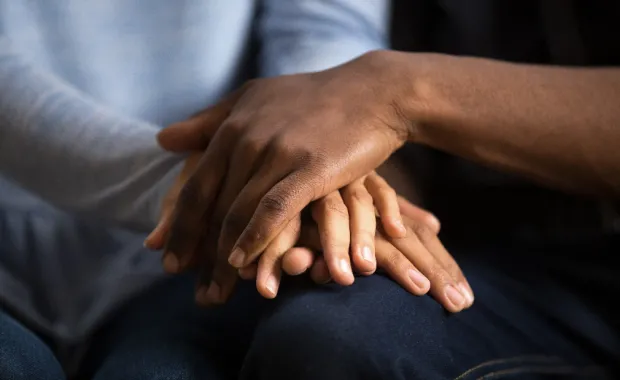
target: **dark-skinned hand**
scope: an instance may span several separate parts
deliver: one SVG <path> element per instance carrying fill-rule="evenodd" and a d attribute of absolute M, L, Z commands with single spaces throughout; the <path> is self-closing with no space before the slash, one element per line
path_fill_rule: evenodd
<path fill-rule="evenodd" d="M 320 227 L 323 258 L 334 281 L 342 285 L 351 285 L 354 280 L 352 266 L 359 273 L 372 274 L 376 268 L 375 247 L 376 215 L 380 216 L 383 229 L 392 228 L 395 237 L 406 233 L 399 208 L 399 200 L 393 188 L 377 173 L 373 172 L 368 175 L 314 202 L 309 213 L 310 217 Z M 262 295 L 268 298 L 275 297 L 280 283 L 283 255 L 298 242 L 301 223 L 301 215 L 297 215 L 287 226 L 269 245 L 260 258 L 258 269 L 257 288 Z M 194 171 L 201 156 L 200 152 L 194 152 L 186 160 L 182 170 L 168 192 L 164 200 L 159 224 L 144 242 L 146 247 L 158 250 L 163 247 L 169 232 L 175 203 L 186 181 Z M 215 286 L 201 278 L 197 292 L 197 299 L 199 303 L 206 305 L 223 303 L 232 292 L 237 279 L 237 271 L 226 263 L 221 266 L 226 269 L 226 275 L 221 275 L 219 283 Z M 208 251 L 205 244 L 204 251 L 196 251 L 187 268 L 203 270 Z M 169 255 L 164 260 L 164 268 L 170 271 Z M 429 223 L 439 224 L 434 217 L 429 215 Z M 209 238 L 206 226 L 203 238 Z"/>
<path fill-rule="evenodd" d="M 161 146 L 172 151 L 206 150 L 180 194 L 170 226 L 164 258 L 174 273 L 187 267 L 197 251 L 205 251 L 205 244 L 209 247 L 205 265 L 211 284 L 222 289 L 221 284 L 229 275 L 228 262 L 238 269 L 249 265 L 264 251 L 276 236 L 308 205 L 372 172 L 406 141 L 409 125 L 393 102 L 392 74 L 378 53 L 370 53 L 344 65 L 322 72 L 263 79 L 250 82 L 227 99 L 191 119 L 164 129 L 158 136 Z M 204 242 L 204 231 L 208 225 L 210 237 Z"/>

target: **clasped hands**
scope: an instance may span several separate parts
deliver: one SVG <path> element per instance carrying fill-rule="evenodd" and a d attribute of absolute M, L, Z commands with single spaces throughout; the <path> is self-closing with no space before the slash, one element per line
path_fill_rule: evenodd
<path fill-rule="evenodd" d="M 147 239 L 147 246 L 156 249 L 164 248 L 164 269 L 175 274 L 191 268 L 201 268 L 202 274 L 196 300 L 204 305 L 224 303 L 232 292 L 239 275 L 246 279 L 256 276 L 257 289 L 267 298 L 276 297 L 282 270 L 293 276 L 309 270 L 316 282 L 334 281 L 342 285 L 352 285 L 354 272 L 369 276 L 379 267 L 406 289 L 417 296 L 429 293 L 450 312 L 459 312 L 473 303 L 473 292 L 459 267 L 437 238 L 439 225 L 431 214 L 399 198 L 386 181 L 374 172 L 407 138 L 407 122 L 395 108 L 389 89 L 382 85 L 380 57 L 367 55 L 337 68 L 320 72 L 252 81 L 223 101 L 188 120 L 164 129 L 157 137 L 163 148 L 177 152 L 202 151 L 190 157 L 165 202 L 160 223 Z M 312 250 L 323 253 L 315 257 Z"/>

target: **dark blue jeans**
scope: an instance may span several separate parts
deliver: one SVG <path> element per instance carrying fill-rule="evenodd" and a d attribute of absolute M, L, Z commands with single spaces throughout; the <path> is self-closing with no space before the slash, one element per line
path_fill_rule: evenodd
<path fill-rule="evenodd" d="M 390 379 L 593 379 L 610 377 L 620 357 L 620 340 L 616 324 L 620 321 L 618 312 L 612 310 L 618 300 L 618 267 L 613 257 L 620 249 L 617 240 L 579 245 L 499 248 L 487 247 L 469 251 L 453 249 L 477 295 L 473 309 L 454 315 L 447 315 L 431 297 L 413 297 L 383 275 L 358 278 L 353 286 L 345 288 L 334 285 L 317 287 L 302 279 L 288 279 L 276 301 L 263 300 L 255 292 L 251 283 L 243 283 L 231 303 L 216 309 L 199 309 L 193 305 L 193 279 L 180 277 L 163 282 L 129 304 L 94 336 L 80 374 L 86 379 L 104 380 L 129 379 L 298 379 Z M 4 313 L 0 313 L 0 380 L 64 379 L 61 368 L 52 351 L 41 338 Z"/>

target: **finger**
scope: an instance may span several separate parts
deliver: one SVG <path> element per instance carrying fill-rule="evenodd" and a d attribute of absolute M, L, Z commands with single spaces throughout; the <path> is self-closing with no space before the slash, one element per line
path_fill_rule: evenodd
<path fill-rule="evenodd" d="M 319 233 L 318 226 L 313 221 L 312 224 L 308 223 L 302 224 L 299 240 L 296 246 L 304 247 L 316 252 L 322 252 L 323 250 L 321 242 L 321 238 Z"/>
<path fill-rule="evenodd" d="M 217 264 L 218 270 L 212 272 L 212 279 L 208 286 L 206 285 L 200 285 L 197 291 L 196 298 L 197 303 L 204 306 L 219 305 L 224 304 L 228 299 L 232 293 L 236 284 L 238 277 L 238 271 L 229 265 L 225 261 Z"/>
<path fill-rule="evenodd" d="M 289 275 L 294 276 L 302 274 L 312 267 L 315 259 L 315 254 L 311 249 L 303 247 L 294 247 L 287 251 L 282 258 L 282 267 L 283 271 Z"/>
<path fill-rule="evenodd" d="M 406 229 L 403 223 L 395 190 L 381 177 L 374 172 L 366 177 L 365 185 L 372 197 L 382 223 L 383 227 L 390 237 L 399 238 L 406 236 Z"/>
<path fill-rule="evenodd" d="M 201 238 L 209 226 L 213 207 L 228 167 L 228 149 L 232 146 L 233 136 L 225 130 L 221 130 L 214 138 L 215 143 L 210 145 L 200 159 L 194 171 L 181 190 L 175 205 L 164 255 L 165 270 L 171 273 L 177 273 L 185 269 L 192 260 Z M 212 254 L 216 252 L 212 247 L 209 253 Z"/>
<path fill-rule="evenodd" d="M 298 244 L 308 248 L 303 248 L 311 251 L 320 252 L 322 249 L 319 232 L 316 224 L 309 225 L 305 223 L 302 227 Z M 316 255 L 310 271 L 310 276 L 313 281 L 318 284 L 324 284 L 332 280 L 326 262 L 322 255 Z"/>
<path fill-rule="evenodd" d="M 156 227 L 144 241 L 144 246 L 150 249 L 158 250 L 163 248 L 167 240 L 170 228 L 172 224 L 172 220 L 175 203 L 178 198 L 183 186 L 196 167 L 202 156 L 201 154 L 196 153 L 191 155 L 186 159 L 182 169 L 178 176 L 166 195 L 162 203 L 162 207 L 160 219 Z"/>
<path fill-rule="evenodd" d="M 264 253 L 260 256 L 259 260 L 256 286 L 260 294 L 269 299 L 276 297 L 281 279 L 281 262 L 283 254 L 293 247 L 297 241 L 299 236 L 301 221 L 300 216 L 298 216 L 290 221 L 287 227 L 273 240 Z"/>
<path fill-rule="evenodd" d="M 322 256 L 318 256 L 312 267 L 310 272 L 310 276 L 313 281 L 318 284 L 325 284 L 331 281 L 331 276 L 327 264 L 325 260 Z"/>
<path fill-rule="evenodd" d="M 350 221 L 351 249 L 351 256 L 355 268 L 359 273 L 367 275 L 372 274 L 376 270 L 375 249 L 374 245 L 376 225 L 376 220 L 375 211 L 372 198 L 363 183 L 363 180 L 358 180 L 347 186 L 341 191 L 344 202 L 349 213 Z"/>
<path fill-rule="evenodd" d="M 251 178 L 236 198 L 224 220 L 222 235 L 226 237 L 226 242 L 235 242 L 228 247 L 230 254 L 229 262 L 235 267 L 240 268 L 255 260 L 259 254 L 264 251 L 269 243 L 279 234 L 292 218 L 299 214 L 309 201 L 303 204 L 303 199 L 311 199 L 310 191 L 304 190 L 303 183 L 298 175 L 289 176 L 294 167 L 292 162 L 284 162 L 276 163 L 271 160 L 266 159 L 261 167 Z M 298 198 L 302 198 L 302 206 L 298 206 Z M 291 211 L 298 208 L 297 212 Z"/>
<path fill-rule="evenodd" d="M 227 258 L 227 253 L 219 250 L 215 256 L 202 254 L 203 258 L 203 262 L 208 261 L 202 268 L 202 272 L 199 280 L 203 283 L 201 290 L 202 294 L 198 294 L 197 300 L 204 305 L 219 305 L 225 303 L 232 293 L 236 284 L 238 277 L 238 270 L 229 264 Z M 210 247 L 222 245 L 220 243 L 212 244 L 211 242 Z M 214 230 L 213 236 L 217 234 L 217 230 Z"/>
<path fill-rule="evenodd" d="M 238 270 L 239 276 L 241 278 L 244 280 L 255 280 L 257 275 L 258 268 L 258 264 L 257 263 L 253 263 L 251 264 Z"/>
<path fill-rule="evenodd" d="M 378 232 L 376 240 L 376 258 L 378 267 L 385 271 L 389 276 L 406 290 L 415 295 L 421 296 L 427 293 L 430 288 L 430 282 L 419 270 L 416 266 L 412 264 L 411 260 L 389 242 Z"/>
<path fill-rule="evenodd" d="M 194 263 L 199 269 L 198 287 L 196 293 L 196 301 L 199 305 L 208 306 L 223 304 L 229 297 L 236 283 L 238 276 L 238 271 L 227 264 L 225 255 L 217 254 L 216 249 L 219 236 L 219 231 L 211 227 L 202 242 L 198 254 L 194 256 Z M 212 254 L 215 250 L 216 254 Z"/>
<path fill-rule="evenodd" d="M 158 143 L 163 149 L 174 152 L 185 152 L 193 150 L 202 150 L 206 149 L 210 141 L 214 136 L 220 126 L 226 119 L 229 115 L 232 108 L 242 94 L 243 90 L 237 90 L 215 105 L 210 107 L 187 120 L 173 124 L 159 132 L 157 136 Z"/>
<path fill-rule="evenodd" d="M 351 285 L 354 281 L 354 277 L 352 272 L 349 252 L 350 242 L 350 227 L 348 210 L 339 192 L 335 191 L 320 199 L 311 205 L 312 216 L 318 226 L 321 242 L 323 249 L 323 255 L 328 266 L 332 278 L 336 282 L 342 285 Z"/>
<path fill-rule="evenodd" d="M 451 312 L 459 312 L 468 306 L 468 301 L 461 288 L 452 276 L 437 259 L 434 254 L 429 251 L 426 244 L 433 239 L 437 239 L 437 235 L 431 232 L 429 228 L 422 224 L 418 224 L 413 231 L 408 225 L 407 232 L 407 237 L 402 239 L 390 239 L 390 243 L 407 257 L 412 264 L 430 281 L 430 294 L 447 310 Z"/>
<path fill-rule="evenodd" d="M 257 283 L 256 285 L 259 292 L 264 298 L 271 299 L 276 297 L 280 285 L 282 268 L 281 263 L 281 256 L 275 256 L 274 261 L 270 258 L 266 258 L 263 254 L 259 259 L 257 277 Z"/>
<path fill-rule="evenodd" d="M 249 164 L 260 162 L 264 144 L 259 140 L 243 134 L 239 127 L 235 127 L 238 131 L 235 135 L 242 135 L 233 151 L 230 168 L 235 168 L 235 170 L 229 170 L 224 182 L 224 184 L 216 202 L 215 210 L 213 218 L 211 222 L 211 228 L 216 228 L 220 232 L 217 249 L 218 255 L 224 255 L 226 262 L 235 240 L 230 238 L 230 234 L 224 233 L 227 216 L 233 204 L 246 185 L 252 174 L 253 167 Z M 216 265 L 214 271 L 220 270 Z"/>
<path fill-rule="evenodd" d="M 472 306 L 474 299 L 474 294 L 470 285 L 460 267 L 454 258 L 446 249 L 434 232 L 426 227 L 426 225 L 418 223 L 405 217 L 406 225 L 412 226 L 413 230 L 418 238 L 424 245 L 427 249 L 439 262 L 442 266 L 451 276 L 456 283 L 458 288 L 465 297 L 467 301 L 466 307 Z"/>
<path fill-rule="evenodd" d="M 406 199 L 398 195 L 398 203 L 402 217 L 406 217 L 408 218 L 425 224 L 437 235 L 440 231 L 441 225 L 439 220 L 431 213 L 411 203 Z"/>
<path fill-rule="evenodd" d="M 151 250 L 159 250 L 163 248 L 165 244 L 167 238 L 168 232 L 172 223 L 172 207 L 164 207 L 160 220 L 155 228 L 147 237 L 144 242 L 145 247 Z"/>

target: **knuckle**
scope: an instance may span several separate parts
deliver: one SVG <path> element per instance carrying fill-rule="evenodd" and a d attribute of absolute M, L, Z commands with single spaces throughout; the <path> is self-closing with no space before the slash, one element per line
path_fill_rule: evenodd
<path fill-rule="evenodd" d="M 428 269 L 425 274 L 429 279 L 433 283 L 444 284 L 448 284 L 453 282 L 451 277 L 446 271 L 439 263 L 435 261 Z"/>
<path fill-rule="evenodd" d="M 241 133 L 245 128 L 245 123 L 241 119 L 237 118 L 228 118 L 222 126 L 223 132 L 224 130 L 225 136 L 229 139 L 234 139 L 241 134 Z"/>
<path fill-rule="evenodd" d="M 277 159 L 286 159 L 291 160 L 294 156 L 294 152 L 300 149 L 299 147 L 300 143 L 296 139 L 285 134 L 276 136 L 272 141 L 270 146 L 271 150 L 273 150 Z"/>
<path fill-rule="evenodd" d="M 386 199 L 393 198 L 395 199 L 397 195 L 395 190 L 392 187 L 388 186 L 381 186 L 378 190 L 379 195 L 383 198 Z"/>
<path fill-rule="evenodd" d="M 281 216 L 285 214 L 289 208 L 290 202 L 286 196 L 278 193 L 267 193 L 261 201 L 261 205 L 264 210 L 269 214 L 275 217 Z"/>
<path fill-rule="evenodd" d="M 316 175 L 329 176 L 329 173 L 325 172 L 329 169 L 330 164 L 332 161 L 330 158 L 328 153 L 321 148 L 315 148 L 305 147 L 301 151 L 297 153 L 297 158 L 301 164 L 314 169 Z"/>
<path fill-rule="evenodd" d="M 423 244 L 425 244 L 429 242 L 436 237 L 435 236 L 435 235 L 431 229 L 424 225 L 419 223 L 418 222 L 415 226 L 411 227 L 412 230 L 415 235 Z"/>
<path fill-rule="evenodd" d="M 295 164 L 296 166 L 310 168 L 321 168 L 326 167 L 329 162 L 328 155 L 323 148 L 315 146 L 317 144 L 308 144 L 306 140 L 301 139 L 297 136 L 290 134 L 282 134 L 275 138 L 273 142 L 273 148 L 277 154 L 278 157 L 285 157 Z"/>
<path fill-rule="evenodd" d="M 349 243 L 342 239 L 336 238 L 331 240 L 326 240 L 324 248 L 325 254 L 329 256 L 343 258 L 348 256 Z"/>
<path fill-rule="evenodd" d="M 362 189 L 356 188 L 354 189 L 347 189 L 344 194 L 347 199 L 350 203 L 366 204 L 371 205 L 373 204 L 373 200 L 369 193 Z"/>
<path fill-rule="evenodd" d="M 342 219 L 344 218 L 348 219 L 349 217 L 348 210 L 346 206 L 341 202 L 329 199 L 324 204 L 326 215 L 327 217 L 334 218 Z"/>
<path fill-rule="evenodd" d="M 447 272 L 451 274 L 454 279 L 458 281 L 461 281 L 465 279 L 464 275 L 461 269 L 457 263 L 451 260 L 444 264 L 444 266 Z"/>
<path fill-rule="evenodd" d="M 259 155 L 263 148 L 263 144 L 257 139 L 250 137 L 243 137 L 240 142 L 242 156 L 251 161 L 255 157 Z"/>
<path fill-rule="evenodd" d="M 188 209 L 194 208 L 196 204 L 200 204 L 205 197 L 206 196 L 206 192 L 200 181 L 193 179 L 189 179 L 186 183 L 182 188 L 179 195 L 179 200 L 182 206 L 187 206 Z"/>
<path fill-rule="evenodd" d="M 387 258 L 387 265 L 392 268 L 394 269 L 398 269 L 400 267 L 403 260 L 403 256 L 401 252 L 397 250 L 392 250 L 388 253 Z"/>

